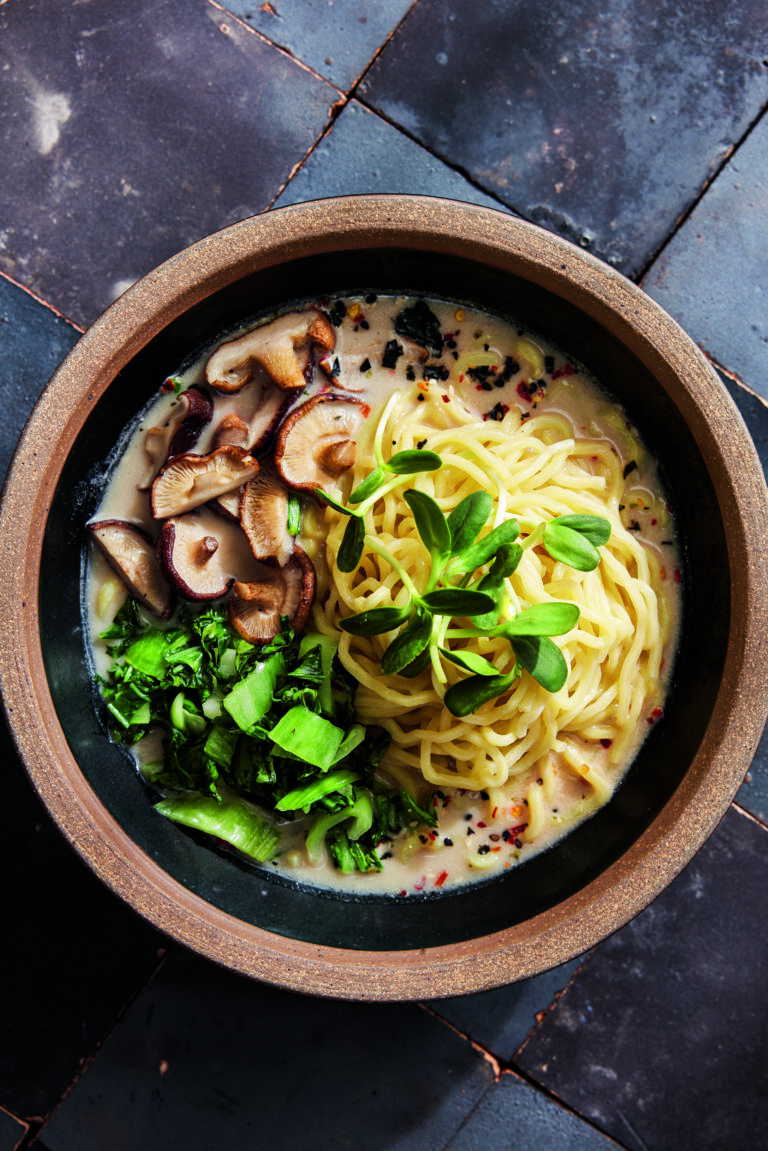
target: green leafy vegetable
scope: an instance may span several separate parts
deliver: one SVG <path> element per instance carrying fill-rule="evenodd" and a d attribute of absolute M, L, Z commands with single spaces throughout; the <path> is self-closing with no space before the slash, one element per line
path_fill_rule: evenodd
<path fill-rule="evenodd" d="M 377 846 L 420 819 L 415 800 L 382 787 L 375 774 L 391 739 L 382 729 L 360 725 L 354 718 L 355 683 L 337 660 L 337 638 L 308 632 L 297 640 L 287 631 L 260 648 L 242 640 L 233 632 L 221 606 L 198 612 L 183 606 L 172 626 L 159 627 L 147 620 L 135 601 L 127 599 L 103 635 L 113 662 L 98 683 L 112 722 L 113 739 L 132 744 L 153 727 L 165 731 L 163 760 L 145 768 L 145 779 L 165 795 L 155 809 L 177 823 L 212 836 L 261 863 L 290 846 L 285 830 L 295 817 L 304 820 L 315 851 L 322 853 L 324 842 L 335 864 L 376 871 L 382 866 Z"/>

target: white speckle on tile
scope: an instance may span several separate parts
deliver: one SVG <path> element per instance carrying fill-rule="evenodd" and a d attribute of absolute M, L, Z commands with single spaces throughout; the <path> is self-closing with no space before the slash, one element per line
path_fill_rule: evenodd
<path fill-rule="evenodd" d="M 35 83 L 31 100 L 33 112 L 34 128 L 38 152 L 42 155 L 48 155 L 59 142 L 61 126 L 68 121 L 71 115 L 71 107 L 68 99 L 64 94 L 47 91 Z"/>
<path fill-rule="evenodd" d="M 110 292 L 112 300 L 115 300 L 132 286 L 137 281 L 133 278 L 126 278 L 114 282 L 111 287 Z"/>

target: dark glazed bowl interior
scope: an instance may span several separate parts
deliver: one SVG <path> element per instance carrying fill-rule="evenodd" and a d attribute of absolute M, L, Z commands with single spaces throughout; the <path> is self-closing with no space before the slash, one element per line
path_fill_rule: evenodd
<path fill-rule="evenodd" d="M 751 589 L 751 606 L 738 605 L 732 573 L 743 565 L 749 532 L 722 453 L 712 446 L 727 439 L 747 478 L 753 528 L 766 520 L 764 494 L 746 433 L 719 383 L 681 332 L 632 285 L 566 244 L 497 213 L 437 201 L 443 236 L 430 238 L 425 214 L 414 227 L 414 200 L 367 196 L 368 230 L 344 236 L 334 215 L 334 236 L 270 258 L 270 266 L 219 273 L 226 232 L 206 243 L 219 246 L 217 274 L 192 303 L 163 306 L 151 337 L 96 371 L 103 383 L 80 399 L 78 427 L 55 482 L 39 554 L 39 637 L 47 689 L 77 772 L 63 768 L 78 792 L 77 771 L 88 782 L 86 807 L 98 809 L 99 830 L 79 839 L 70 811 L 53 813 L 70 839 L 111 885 L 158 925 L 221 962 L 274 982 L 330 994 L 382 999 L 479 990 L 565 960 L 624 922 L 669 882 L 713 828 L 743 776 L 765 716 L 763 671 L 738 756 L 726 749 L 738 677 L 742 676 L 749 619 L 766 594 L 763 585 Z M 664 716 L 652 729 L 628 775 L 608 804 L 554 847 L 494 880 L 424 897 L 345 896 L 314 890 L 237 862 L 156 815 L 127 754 L 108 741 L 90 680 L 80 615 L 84 528 L 101 498 L 107 456 L 128 423 L 190 353 L 243 320 L 299 301 L 371 292 L 447 298 L 518 319 L 582 362 L 623 406 L 659 463 L 681 545 L 683 615 L 679 646 Z M 120 881 L 120 865 L 90 848 L 91 841 L 118 826 L 142 882 Z M 319 204 L 270 215 L 296 217 L 296 229 L 321 229 L 331 207 Z M 210 252 L 202 243 L 178 257 L 205 278 Z M 679 369 L 688 356 L 708 391 L 693 396 Z M 543 253 L 543 273 L 513 253 L 520 240 Z M 237 227 L 258 254 L 263 220 Z M 44 799 L 50 790 L 34 765 L 29 770 Z M 370 227 L 389 204 L 388 232 Z M 470 955 L 476 960 L 476 975 L 455 973 Z M 469 226 L 486 230 L 484 245 L 467 238 Z M 734 670 L 724 699 L 724 673 L 730 658 Z M 713 761 L 729 755 L 727 780 Z M 634 305 L 649 313 L 638 332 Z M 152 898 L 157 874 L 163 874 L 161 898 Z M 489 257 L 496 242 L 513 254 Z M 451 220 L 459 220 L 459 237 L 450 236 Z"/>

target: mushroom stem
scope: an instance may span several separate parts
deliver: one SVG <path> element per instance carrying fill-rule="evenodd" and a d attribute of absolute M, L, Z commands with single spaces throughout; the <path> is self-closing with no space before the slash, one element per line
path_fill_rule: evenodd
<path fill-rule="evenodd" d="M 326 471 L 335 476 L 340 475 L 355 464 L 357 453 L 357 447 L 354 441 L 348 439 L 320 445 L 315 453 L 315 458 Z"/>
<path fill-rule="evenodd" d="M 202 566 L 209 561 L 219 548 L 218 539 L 208 534 L 199 541 L 195 550 L 194 558 L 198 566 Z"/>

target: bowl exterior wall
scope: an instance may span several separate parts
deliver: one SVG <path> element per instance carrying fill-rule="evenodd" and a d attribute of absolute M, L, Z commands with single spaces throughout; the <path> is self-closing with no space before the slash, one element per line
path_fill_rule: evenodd
<path fill-rule="evenodd" d="M 499 212 L 420 197 L 362 197 L 287 208 L 234 226 L 188 249 L 135 285 L 86 334 L 50 382 L 22 438 L 4 493 L 0 675 L 9 722 L 34 785 L 69 841 L 111 887 L 157 926 L 202 954 L 253 977 L 312 993 L 369 999 L 424 998 L 477 991 L 534 974 L 580 953 L 631 918 L 672 880 L 717 824 L 745 774 L 766 718 L 768 588 L 760 557 L 768 521 L 763 473 L 741 419 L 704 358 L 668 316 L 629 282 L 577 248 Z M 105 449 L 189 352 L 240 322 L 293 302 L 374 289 L 442 296 L 515 316 L 581 360 L 620 399 L 658 459 L 677 508 L 697 510 L 680 516 L 686 617 L 665 720 L 653 732 L 612 803 L 556 847 L 499 880 L 427 900 L 345 899 L 299 887 L 218 856 L 153 814 L 142 785 L 99 723 L 79 629 L 83 525 L 95 509 L 105 478 Z"/>

